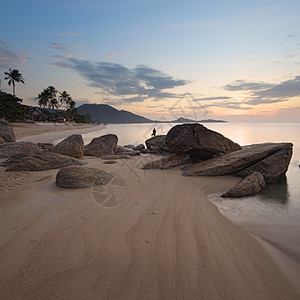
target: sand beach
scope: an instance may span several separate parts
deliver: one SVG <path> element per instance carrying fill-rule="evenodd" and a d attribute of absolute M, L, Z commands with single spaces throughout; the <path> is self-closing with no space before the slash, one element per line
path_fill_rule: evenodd
<path fill-rule="evenodd" d="M 225 190 L 239 179 L 230 176 L 214 177 L 183 177 L 178 168 L 170 170 L 142 170 L 142 165 L 155 157 L 145 155 L 126 160 L 118 160 L 112 165 L 96 157 L 84 157 L 87 166 L 102 169 L 114 175 L 113 179 L 108 185 L 76 190 L 59 189 L 55 184 L 56 170 L 33 172 L 4 172 L 4 168 L 0 167 L 0 299 L 300 299 L 298 295 L 270 255 L 256 239 L 232 224 L 207 199 L 206 195 Z M 99 130 L 99 126 L 74 127 L 70 126 L 52 128 L 32 125 L 24 126 L 13 125 L 18 141 L 29 139 L 35 142 L 50 142 L 77 133 L 84 133 Z"/>

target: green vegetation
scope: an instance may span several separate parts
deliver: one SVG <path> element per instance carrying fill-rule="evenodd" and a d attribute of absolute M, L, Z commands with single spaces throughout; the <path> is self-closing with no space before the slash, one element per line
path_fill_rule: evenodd
<path fill-rule="evenodd" d="M 10 94 L 0 91 L 0 118 L 3 118 L 8 120 L 9 121 L 13 121 L 24 120 L 26 117 L 28 111 L 28 107 L 24 105 L 20 104 L 22 103 L 22 99 L 16 97 Z"/>
<path fill-rule="evenodd" d="M 78 123 L 87 123 L 92 121 L 89 115 L 80 115 L 77 110 L 75 102 L 67 91 L 58 92 L 54 86 L 49 86 L 42 91 L 37 97 L 39 108 L 30 106 L 22 105 L 22 99 L 15 97 L 15 84 L 18 82 L 25 84 L 25 80 L 20 72 L 14 69 L 9 69 L 9 71 L 4 73 L 7 76 L 3 79 L 8 80 L 8 85 L 12 85 L 13 89 L 13 95 L 0 90 L 0 118 L 3 118 L 9 121 L 45 121 L 55 122 L 74 121 Z"/>

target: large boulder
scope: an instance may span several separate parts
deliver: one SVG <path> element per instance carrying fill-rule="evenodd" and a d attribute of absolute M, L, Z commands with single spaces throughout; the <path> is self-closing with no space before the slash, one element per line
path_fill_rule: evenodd
<path fill-rule="evenodd" d="M 7 158 L 12 156 L 16 154 L 23 153 L 30 153 L 38 151 L 40 151 L 40 149 L 36 144 L 29 142 L 12 142 L 8 143 L 2 144 L 0 146 L 0 158 Z"/>
<path fill-rule="evenodd" d="M 191 164 L 189 166 L 182 169 L 183 175 L 188 176 L 209 176 L 234 175 L 244 177 L 256 171 L 261 173 L 264 177 L 267 183 L 271 183 L 275 182 L 286 173 L 289 165 L 292 154 L 293 143 L 265 143 L 263 144 L 257 144 L 245 146 L 241 150 L 226 154 L 222 156 L 213 159 Z"/>
<path fill-rule="evenodd" d="M 75 134 L 68 137 L 56 145 L 51 151 L 57 153 L 76 158 L 80 159 L 83 158 L 84 154 L 84 142 L 82 136 L 78 134 Z"/>
<path fill-rule="evenodd" d="M 11 125 L 7 121 L 0 119 L 0 137 L 7 143 L 12 142 L 16 142 L 15 134 L 13 129 Z"/>
<path fill-rule="evenodd" d="M 166 135 L 158 135 L 156 136 L 151 138 L 145 141 L 146 147 L 150 150 L 155 151 L 170 152 L 170 151 L 166 145 L 165 138 L 166 140 Z"/>
<path fill-rule="evenodd" d="M 108 183 L 114 176 L 102 170 L 97 169 L 93 168 L 73 166 L 63 168 L 57 173 L 56 178 L 56 185 L 63 188 L 74 189 L 87 188 L 96 185 L 104 185 Z"/>
<path fill-rule="evenodd" d="M 93 139 L 90 144 L 86 145 L 84 149 L 84 153 L 85 155 L 96 156 L 113 155 L 118 142 L 118 138 L 116 135 L 112 134 L 109 134 L 96 138 Z"/>
<path fill-rule="evenodd" d="M 0 164 L 5 167 L 6 167 L 6 171 L 40 171 L 52 169 L 56 169 L 68 166 L 75 165 L 81 165 L 86 164 L 85 162 L 66 156 L 56 153 L 45 151 L 42 152 L 40 151 L 29 153 L 20 153 L 13 156 Z"/>
<path fill-rule="evenodd" d="M 258 193 L 263 189 L 266 187 L 266 182 L 262 174 L 258 172 L 253 172 L 253 173 L 247 176 L 238 183 L 233 187 L 224 192 L 221 196 L 222 197 L 242 197 Z"/>
<path fill-rule="evenodd" d="M 193 161 L 205 160 L 241 149 L 241 146 L 220 134 L 214 131 L 208 129 L 202 125 L 197 123 L 193 124 L 187 124 L 177 125 L 170 129 L 165 139 L 165 145 L 169 148 L 171 152 L 178 154 L 183 154 L 188 153 Z"/>
<path fill-rule="evenodd" d="M 175 155 L 164 157 L 159 160 L 153 161 L 148 163 L 143 166 L 143 169 L 162 169 L 160 170 L 173 168 L 175 167 L 180 166 L 187 164 L 191 162 L 190 156 L 187 154 L 183 154 L 181 155 Z"/>
<path fill-rule="evenodd" d="M 264 177 L 267 183 L 273 183 L 275 182 L 286 173 L 291 159 L 292 153 L 292 147 L 288 146 L 278 151 L 266 158 L 242 170 L 235 174 L 236 176 L 241 177 L 245 177 L 252 173 L 256 171 L 261 173 Z"/>

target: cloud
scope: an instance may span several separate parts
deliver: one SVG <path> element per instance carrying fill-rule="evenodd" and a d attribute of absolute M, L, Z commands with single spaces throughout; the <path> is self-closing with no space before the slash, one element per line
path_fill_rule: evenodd
<path fill-rule="evenodd" d="M 187 85 L 189 82 L 185 80 L 176 79 L 158 70 L 142 65 L 137 66 L 132 69 L 120 64 L 108 62 L 92 62 L 88 60 L 73 58 L 66 58 L 63 60 L 57 59 L 52 65 L 73 70 L 80 74 L 83 78 L 87 80 L 89 86 L 97 88 L 110 95 L 121 97 L 123 101 L 128 103 L 133 102 L 142 102 L 146 99 L 150 99 L 154 101 L 169 98 L 179 98 L 183 96 L 171 92 L 165 91 L 181 86 Z"/>
<path fill-rule="evenodd" d="M 82 98 L 82 99 L 73 100 L 76 102 L 76 107 L 78 107 L 84 104 L 89 104 L 93 103 L 92 101 L 86 98 Z"/>
<path fill-rule="evenodd" d="M 237 80 L 232 82 L 222 87 L 226 90 L 233 91 L 245 91 L 249 93 L 249 95 L 244 102 L 244 104 L 251 105 L 269 104 L 283 102 L 287 101 L 294 97 L 300 96 L 300 75 L 293 78 L 282 82 L 277 84 L 266 83 L 262 82 L 249 82 L 242 80 Z"/>
<path fill-rule="evenodd" d="M 123 51 L 114 51 L 116 52 L 111 52 L 104 55 L 106 58 L 113 58 L 117 56 L 121 56 L 121 57 L 125 58 L 126 56 Z"/>
<path fill-rule="evenodd" d="M 226 90 L 233 91 L 252 91 L 265 89 L 269 88 L 273 86 L 273 84 L 270 84 L 262 82 L 248 82 L 244 80 L 236 80 L 224 86 L 225 91 Z"/>
<path fill-rule="evenodd" d="M 230 102 L 214 102 L 207 104 L 199 106 L 198 108 L 202 108 L 203 109 L 213 107 L 225 108 L 229 109 L 240 110 L 248 110 L 252 108 L 248 106 L 241 106 L 246 103 L 242 102 L 238 102 L 232 101 Z"/>
<path fill-rule="evenodd" d="M 232 98 L 230 97 L 224 96 L 221 96 L 217 97 L 207 97 L 195 99 L 195 101 L 206 101 L 221 100 L 228 100 Z"/>
<path fill-rule="evenodd" d="M 73 44 L 63 45 L 58 43 L 52 42 L 51 41 L 51 46 L 55 49 L 66 53 L 70 53 L 72 49 L 82 47 L 82 44 Z"/>
<path fill-rule="evenodd" d="M 20 64 L 23 64 L 26 59 L 24 55 L 19 54 L 15 52 L 4 42 L 0 40 L 0 68 L 6 69 L 7 68 L 12 68 L 20 66 Z"/>
<path fill-rule="evenodd" d="M 273 98 L 290 98 L 298 96 L 300 96 L 300 76 L 296 76 L 295 78 L 288 80 L 282 82 L 278 84 L 274 84 L 269 88 L 253 93 L 253 96 L 257 97 L 268 98 L 268 99 Z"/>
<path fill-rule="evenodd" d="M 269 104 L 283 102 L 290 100 L 288 99 L 273 99 L 257 98 L 253 98 L 255 99 L 248 100 L 246 103 L 249 105 L 254 105 L 265 104 Z"/>

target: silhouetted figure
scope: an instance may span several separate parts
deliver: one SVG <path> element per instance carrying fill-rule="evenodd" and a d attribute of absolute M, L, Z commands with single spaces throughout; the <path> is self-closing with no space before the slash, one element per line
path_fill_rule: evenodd
<path fill-rule="evenodd" d="M 156 135 L 156 129 L 154 128 L 151 136 L 155 137 Z"/>

